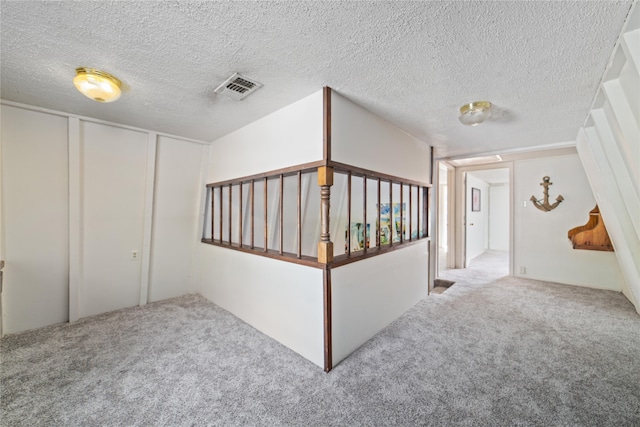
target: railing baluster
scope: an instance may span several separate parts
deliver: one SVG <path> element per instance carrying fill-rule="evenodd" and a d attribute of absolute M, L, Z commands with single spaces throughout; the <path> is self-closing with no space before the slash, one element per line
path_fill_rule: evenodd
<path fill-rule="evenodd" d="M 348 211 L 347 220 L 347 252 L 348 256 L 351 256 L 351 213 L 352 191 L 352 175 L 350 171 L 348 174 L 347 192 L 348 196 L 348 203 L 347 207 Z"/>
<path fill-rule="evenodd" d="M 297 258 L 301 258 L 302 254 L 302 231 L 301 208 L 301 192 L 302 182 L 301 175 L 302 175 L 301 171 L 298 171 L 297 174 L 298 185 L 297 190 L 297 246 Z"/>
<path fill-rule="evenodd" d="M 215 222 L 215 215 L 214 215 L 216 203 L 215 201 L 216 197 L 216 192 L 214 187 L 211 187 L 211 241 L 213 241 L 215 234 L 216 225 Z"/>
<path fill-rule="evenodd" d="M 367 179 L 366 175 L 363 175 L 363 250 L 365 254 L 367 251 L 367 232 L 366 234 L 367 228 Z"/>
<path fill-rule="evenodd" d="M 219 188 L 220 189 L 219 193 L 220 197 L 220 210 L 219 227 L 219 231 L 220 243 L 223 243 L 223 189 L 221 185 Z"/>
<path fill-rule="evenodd" d="M 268 227 L 267 218 L 268 204 L 268 200 L 267 198 L 268 194 L 267 190 L 268 184 L 267 177 L 265 177 L 264 180 L 264 192 L 263 190 L 264 196 L 264 231 L 263 229 L 264 235 L 264 252 L 268 252 Z"/>
<path fill-rule="evenodd" d="M 381 181 L 379 177 L 377 180 L 377 219 L 376 244 L 379 251 L 381 248 Z"/>
<path fill-rule="evenodd" d="M 412 210 L 413 204 L 413 196 L 412 198 L 413 192 L 413 186 L 409 184 L 409 241 L 412 241 L 412 220 L 413 208 Z"/>
<path fill-rule="evenodd" d="M 390 227 L 389 234 L 390 232 L 389 241 L 390 248 L 393 244 L 393 231 L 394 227 L 393 208 L 393 183 L 390 179 L 389 184 L 389 200 L 390 210 L 389 208 Z"/>
<path fill-rule="evenodd" d="M 250 184 L 251 212 L 251 241 L 250 243 L 251 249 L 254 249 L 254 223 L 255 211 L 254 184 L 254 180 L 252 179 Z"/>
<path fill-rule="evenodd" d="M 424 189 L 425 207 L 424 212 L 425 218 L 423 226 L 425 229 L 424 233 L 425 237 L 429 237 L 428 229 L 429 221 L 429 213 L 430 205 L 429 190 L 426 186 Z"/>
<path fill-rule="evenodd" d="M 419 187 L 418 190 L 418 238 L 421 238 L 423 233 L 422 234 L 422 229 L 424 226 L 424 219 L 422 215 L 424 208 L 424 201 L 422 191 L 422 187 Z"/>
<path fill-rule="evenodd" d="M 243 184 L 241 181 L 239 184 L 239 243 L 240 247 L 242 247 L 243 241 L 243 223 L 242 225 L 243 219 Z"/>
<path fill-rule="evenodd" d="M 400 243 L 403 243 L 404 239 L 404 212 L 405 212 L 403 203 L 403 190 L 404 192 L 403 184 L 404 183 L 400 182 L 400 213 L 399 211 L 400 217 Z"/>
<path fill-rule="evenodd" d="M 421 227 L 420 229 L 421 223 L 420 219 L 421 215 L 421 195 L 422 187 L 418 185 L 417 190 L 417 198 L 418 196 L 417 205 L 418 203 L 417 212 L 418 213 L 417 220 L 417 237 L 419 240 L 422 236 L 421 235 Z"/>
<path fill-rule="evenodd" d="M 320 264 L 328 264 L 332 262 L 334 257 L 334 248 L 330 233 L 330 219 L 331 189 L 334 178 L 334 171 L 332 167 L 326 166 L 320 166 L 317 170 L 317 182 L 320 189 L 320 240 L 318 243 L 318 252 L 317 259 Z"/>
<path fill-rule="evenodd" d="M 279 226 L 280 224 L 279 231 L 279 252 L 281 256 L 283 253 L 283 227 L 284 229 L 283 222 L 283 201 L 284 185 L 284 181 L 283 183 L 284 178 L 283 174 L 280 174 L 279 189 L 280 196 L 279 203 Z"/>

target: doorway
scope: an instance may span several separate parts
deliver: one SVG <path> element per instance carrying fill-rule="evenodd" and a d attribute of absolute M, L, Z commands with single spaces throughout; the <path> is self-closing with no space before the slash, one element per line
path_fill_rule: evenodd
<path fill-rule="evenodd" d="M 474 261 L 479 262 L 482 255 L 495 261 L 501 258 L 500 267 L 507 274 L 513 274 L 512 215 L 512 200 L 513 162 L 504 162 L 498 155 L 494 161 L 482 163 L 476 163 L 479 159 L 469 159 L 445 161 L 438 161 L 437 203 L 436 240 L 437 259 L 435 263 L 436 277 L 450 269 L 467 269 Z M 498 256 L 490 257 L 491 253 Z"/>
<path fill-rule="evenodd" d="M 438 162 L 437 203 L 437 254 L 437 274 L 448 269 L 454 268 L 454 254 L 452 250 L 454 246 L 453 241 L 454 234 L 452 225 L 454 224 L 453 198 L 455 191 L 454 178 L 455 180 L 455 169 L 451 166 L 444 162 Z"/>
<path fill-rule="evenodd" d="M 464 230 L 465 240 L 464 267 L 468 268 L 475 260 L 480 261 L 479 257 L 491 255 L 492 263 L 492 268 L 504 269 L 508 271 L 509 261 L 509 243 L 510 181 L 508 168 L 489 169 L 466 171 L 465 176 L 465 195 Z M 498 265 L 501 261 L 504 265 Z"/>

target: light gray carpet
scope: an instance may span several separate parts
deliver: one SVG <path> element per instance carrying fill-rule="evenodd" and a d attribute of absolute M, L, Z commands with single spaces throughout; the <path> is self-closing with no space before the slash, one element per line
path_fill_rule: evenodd
<path fill-rule="evenodd" d="M 93 317 L 71 325 L 62 325 L 2 338 L 0 424 L 11 426 L 279 426 L 411 426 L 415 425 L 510 426 L 640 426 L 640 318 L 622 294 L 506 277 L 488 261 L 480 259 L 465 271 L 450 270 L 445 278 L 457 282 L 442 294 L 429 296 L 342 362 L 329 374 L 199 296 L 189 296 Z"/>

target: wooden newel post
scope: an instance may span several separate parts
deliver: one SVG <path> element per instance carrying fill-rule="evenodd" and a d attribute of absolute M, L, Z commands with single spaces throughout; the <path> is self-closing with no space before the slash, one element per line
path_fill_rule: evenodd
<path fill-rule="evenodd" d="M 333 167 L 323 166 L 318 168 L 318 184 L 321 188 L 321 202 L 320 206 L 321 224 L 321 230 L 320 241 L 318 244 L 318 262 L 326 264 L 333 261 L 333 243 L 330 239 L 330 196 L 331 192 L 330 188 L 333 184 Z"/>

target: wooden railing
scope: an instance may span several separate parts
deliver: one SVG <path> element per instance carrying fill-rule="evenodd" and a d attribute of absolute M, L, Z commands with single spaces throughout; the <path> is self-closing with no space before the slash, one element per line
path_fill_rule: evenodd
<path fill-rule="evenodd" d="M 302 186 L 303 176 L 315 174 L 317 168 L 316 164 L 307 164 L 260 174 L 209 184 L 208 205 L 209 231 L 205 231 L 202 242 L 302 264 L 317 265 L 316 259 L 311 253 L 303 254 L 302 205 Z M 296 193 L 295 234 L 296 245 L 293 251 L 285 251 L 284 236 L 285 232 L 284 221 L 285 216 L 284 201 L 284 182 L 289 179 L 295 180 L 297 187 Z M 275 219 L 269 215 L 270 199 L 277 202 Z M 270 221 L 274 222 L 277 228 L 276 239 L 272 242 L 273 234 L 269 228 Z M 276 194 L 272 194 L 269 187 L 275 187 Z M 260 199 L 261 206 L 257 206 L 256 198 Z"/>
<path fill-rule="evenodd" d="M 204 231 L 202 242 L 214 245 L 256 254 L 285 261 L 317 267 L 342 265 L 397 249 L 429 237 L 429 184 L 408 180 L 334 162 L 328 167 L 319 162 L 306 164 L 246 177 L 209 184 L 208 205 L 209 230 Z M 334 241 L 330 233 L 330 223 L 335 223 L 334 232 L 340 233 L 340 227 L 345 234 L 345 253 L 335 256 Z M 362 241 L 354 242 L 351 229 L 354 224 L 362 224 Z M 343 185 L 338 194 L 334 191 L 335 206 L 331 206 L 331 188 L 334 184 L 334 177 Z M 362 200 L 353 202 L 354 194 L 362 193 Z M 375 226 L 370 226 L 374 218 L 366 218 L 374 210 Z M 361 190 L 353 186 L 356 181 L 362 181 Z M 285 182 L 296 189 L 285 190 Z M 292 199 L 293 192 L 295 202 L 285 203 L 285 199 Z M 371 189 L 376 196 L 368 197 Z M 311 181 L 316 176 L 318 186 Z M 375 241 L 370 238 L 375 229 Z M 343 209 L 345 198 L 347 207 Z"/>
<path fill-rule="evenodd" d="M 334 162 L 334 169 L 337 175 L 345 175 L 347 182 L 346 234 L 345 241 L 345 254 L 334 257 L 332 266 L 343 265 L 360 259 L 385 253 L 416 242 L 429 236 L 429 191 L 430 185 L 415 181 L 400 178 Z M 362 224 L 363 228 L 364 246 L 357 242 L 355 249 L 352 234 L 354 200 L 352 196 L 354 192 L 354 178 L 361 180 L 361 212 Z M 375 211 L 375 232 L 375 240 L 367 242 L 367 226 L 370 220 L 366 215 L 373 210 Z M 375 196 L 375 201 L 369 200 L 369 185 L 373 185 Z M 388 188 L 385 195 L 381 188 L 384 183 Z M 398 196 L 394 198 L 394 185 L 397 189 Z M 383 211 L 388 209 L 388 216 L 383 217 Z M 405 212 L 404 205 L 408 205 L 408 216 Z M 404 197 L 408 192 L 408 198 Z M 396 215 L 396 206 L 398 210 Z"/>

